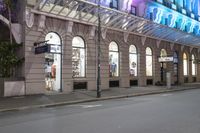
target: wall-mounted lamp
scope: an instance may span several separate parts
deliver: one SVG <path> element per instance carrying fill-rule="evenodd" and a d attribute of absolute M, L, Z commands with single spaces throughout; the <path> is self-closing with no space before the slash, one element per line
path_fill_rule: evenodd
<path fill-rule="evenodd" d="M 36 42 L 35 41 L 33 45 L 36 47 L 36 46 L 40 46 L 41 44 L 45 44 L 50 40 L 45 40 L 47 41 Z"/>

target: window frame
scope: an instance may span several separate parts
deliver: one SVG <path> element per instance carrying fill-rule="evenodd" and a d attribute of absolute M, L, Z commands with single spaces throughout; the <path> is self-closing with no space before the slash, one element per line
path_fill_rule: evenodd
<path fill-rule="evenodd" d="M 137 47 L 136 46 L 132 44 L 132 45 L 129 46 L 129 72 L 130 77 L 137 77 L 138 75 L 138 60 Z M 134 76 L 131 75 L 130 70 L 131 69 L 130 66 L 130 58 L 131 56 L 130 55 L 135 55 L 136 57 L 136 75 Z M 131 52 L 130 50 L 131 46 L 133 46 L 135 50 L 135 52 Z"/>
<path fill-rule="evenodd" d="M 87 59 L 86 48 L 86 44 L 84 39 L 82 38 L 84 37 L 78 36 L 74 36 L 72 40 L 72 46 L 71 44 L 72 48 L 72 52 L 73 53 L 73 48 L 74 49 L 77 49 L 84 50 L 84 76 L 74 76 L 73 73 L 73 64 L 72 67 L 72 78 L 86 78 L 86 70 L 87 66 L 86 59 L 87 61 L 86 57 Z M 77 38 L 76 37 L 80 38 L 83 42 L 84 44 L 83 43 L 84 46 L 83 47 L 79 46 L 81 47 L 77 46 L 73 46 L 73 39 Z M 72 54 L 72 56 L 71 60 L 72 59 L 72 63 L 73 61 L 73 60 L 72 57 L 73 58 L 73 54 Z"/>
<path fill-rule="evenodd" d="M 115 41 L 111 41 L 109 45 L 108 51 L 109 49 L 108 55 L 110 59 L 110 52 L 113 53 L 117 53 L 117 63 L 118 61 L 117 68 L 117 74 L 118 72 L 117 76 L 111 76 L 110 73 L 110 69 L 109 67 L 109 77 L 112 78 L 120 77 L 120 57 L 119 46 Z M 114 50 L 110 50 L 110 46 L 113 44 L 115 44 L 117 46 L 117 50 L 116 51 Z M 111 59 L 108 60 L 109 66 L 110 67 L 110 62 L 109 60 Z"/>
<path fill-rule="evenodd" d="M 146 76 L 148 77 L 152 77 L 153 75 L 153 52 L 151 48 L 150 47 L 146 47 L 145 52 L 145 56 L 146 60 L 145 64 L 146 66 L 145 71 L 146 69 Z M 147 72 L 147 68 L 148 70 L 147 65 L 147 57 L 151 57 L 151 75 L 148 75 Z M 151 54 L 147 53 L 147 49 L 151 50 L 151 53 L 149 53 Z"/>
<path fill-rule="evenodd" d="M 189 71 L 189 67 L 188 67 L 189 65 L 188 65 L 188 55 L 185 52 L 183 53 L 183 76 L 186 76 L 186 77 L 189 76 L 188 70 Z M 186 65 L 184 65 L 184 63 L 186 63 Z M 185 66 L 187 67 L 185 68 Z M 184 57 L 185 54 L 185 57 Z M 184 61 L 186 61 L 184 62 Z M 185 70 L 186 69 L 186 70 Z M 185 73 L 186 72 L 186 73 Z"/>
<path fill-rule="evenodd" d="M 197 65 L 198 64 L 194 63 L 196 59 L 195 56 L 196 58 L 195 54 L 192 54 L 191 58 L 192 56 L 191 60 L 192 58 L 191 62 L 192 60 L 191 64 L 192 62 L 192 75 L 193 77 L 197 76 Z"/>

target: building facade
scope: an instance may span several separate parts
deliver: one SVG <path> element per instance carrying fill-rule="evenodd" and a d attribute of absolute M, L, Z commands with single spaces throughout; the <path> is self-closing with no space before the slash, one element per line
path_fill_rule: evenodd
<path fill-rule="evenodd" d="M 171 80 L 172 84 L 180 84 L 190 82 L 200 82 L 200 64 L 199 66 L 200 46 L 199 32 L 200 26 L 200 4 L 198 0 L 139 0 L 102 0 L 98 1 L 92 0 L 27 0 L 25 11 L 23 28 L 25 33 L 23 37 L 25 62 L 22 68 L 23 72 L 22 74 L 25 78 L 25 94 L 39 94 L 49 92 L 70 92 L 76 89 L 96 90 L 97 78 L 97 70 L 98 38 L 97 34 L 98 30 L 98 22 L 101 22 L 101 39 L 100 43 L 101 65 L 101 83 L 100 88 L 103 90 L 112 87 L 123 87 L 155 85 L 166 85 L 166 73 L 171 73 Z M 44 53 L 41 52 L 41 46 L 48 46 L 49 50 Z M 99 16 L 101 21 L 97 17 Z"/>

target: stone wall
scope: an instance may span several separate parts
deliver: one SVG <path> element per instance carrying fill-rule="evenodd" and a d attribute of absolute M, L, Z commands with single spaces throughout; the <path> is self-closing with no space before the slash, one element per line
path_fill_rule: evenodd
<path fill-rule="evenodd" d="M 45 76 L 44 65 L 45 59 L 44 54 L 36 55 L 34 53 L 34 48 L 33 43 L 35 42 L 44 41 L 47 33 L 51 32 L 55 32 L 61 37 L 62 43 L 62 57 L 63 61 L 62 72 L 62 88 L 63 92 L 69 92 L 73 91 L 73 86 L 74 82 L 87 82 L 87 90 L 96 90 L 97 64 L 97 35 L 94 34 L 96 29 L 92 26 L 55 19 L 46 17 L 45 24 L 42 28 L 38 27 L 39 16 L 35 16 L 35 21 L 33 27 L 31 28 L 26 27 L 25 46 L 25 76 L 26 94 L 37 94 L 45 92 Z M 105 38 L 101 38 L 101 89 L 109 89 L 109 80 L 119 80 L 119 87 L 130 87 L 129 83 L 130 79 L 138 80 L 138 86 L 146 86 L 146 79 L 150 78 L 153 80 L 153 84 L 161 80 L 160 75 L 160 63 L 158 62 L 158 58 L 160 55 L 160 50 L 164 48 L 169 56 L 173 56 L 173 52 L 177 51 L 179 55 L 178 69 L 179 73 L 179 83 L 184 83 L 183 70 L 183 66 L 182 57 L 184 50 L 188 55 L 188 61 L 190 65 L 192 63 L 189 60 L 192 53 L 199 57 L 198 50 L 190 47 L 177 44 L 172 44 L 169 42 L 156 40 L 151 38 L 138 36 L 130 33 L 126 42 L 124 38 L 124 33 L 116 31 L 110 30 L 104 31 Z M 86 77 L 82 78 L 72 78 L 72 40 L 74 36 L 78 36 L 82 37 L 85 42 L 86 48 Z M 109 48 L 108 50 L 109 45 L 112 41 L 116 42 L 119 47 L 120 71 L 119 77 L 113 78 L 109 77 L 108 56 Z M 138 72 L 137 77 L 129 77 L 129 45 L 135 45 L 137 49 L 138 57 Z M 145 51 L 146 47 L 150 47 L 153 52 L 153 77 L 146 77 L 146 60 Z M 174 67 L 172 62 L 167 63 L 167 71 L 171 73 L 173 77 Z M 189 73 L 188 77 L 190 82 L 192 82 L 191 69 L 191 65 L 189 67 Z M 198 65 L 197 72 L 200 73 L 199 63 Z M 197 80 L 200 81 L 200 77 L 198 75 Z M 172 83 L 174 81 L 172 77 Z"/>

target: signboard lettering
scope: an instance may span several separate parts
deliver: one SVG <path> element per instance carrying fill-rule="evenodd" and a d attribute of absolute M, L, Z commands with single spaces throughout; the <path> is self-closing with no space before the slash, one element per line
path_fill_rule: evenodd
<path fill-rule="evenodd" d="M 40 46 L 37 46 L 38 44 L 34 43 L 34 46 L 36 46 L 35 48 L 35 54 L 49 53 L 56 54 L 60 54 L 61 52 L 61 46 L 60 45 L 48 44 L 44 44 Z"/>
<path fill-rule="evenodd" d="M 47 45 L 42 45 L 44 46 L 39 46 L 35 48 L 35 54 L 40 54 L 44 53 L 49 52 L 49 46 Z"/>
<path fill-rule="evenodd" d="M 158 60 L 160 62 L 173 62 L 174 60 L 174 58 L 172 57 L 159 57 Z"/>
<path fill-rule="evenodd" d="M 61 46 L 57 45 L 50 45 L 50 53 L 61 53 Z"/>

